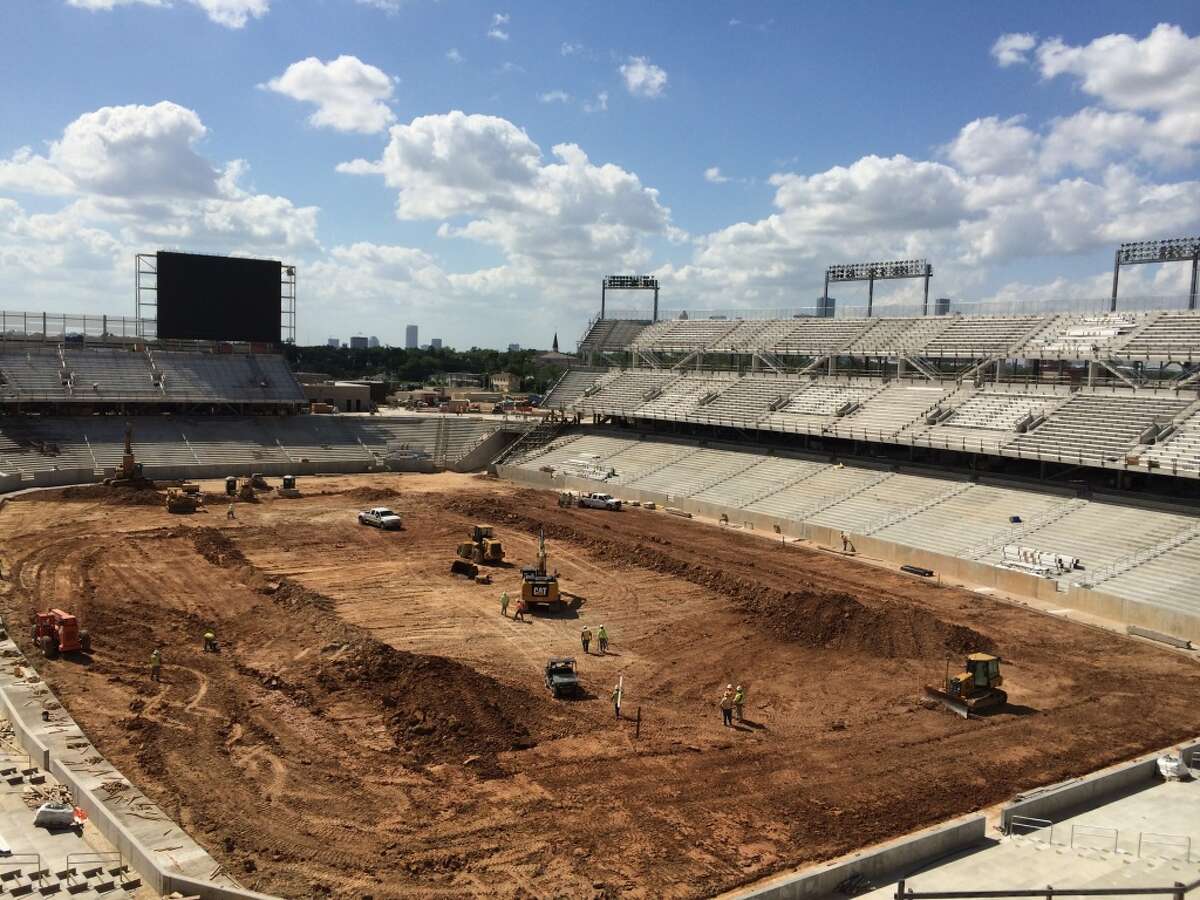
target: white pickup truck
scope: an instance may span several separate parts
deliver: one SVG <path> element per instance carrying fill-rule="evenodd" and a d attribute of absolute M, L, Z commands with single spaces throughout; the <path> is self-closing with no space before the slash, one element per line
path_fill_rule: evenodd
<path fill-rule="evenodd" d="M 581 494 L 578 502 L 581 507 L 604 509 L 615 511 L 621 510 L 621 501 L 607 494 L 591 492 Z"/>
<path fill-rule="evenodd" d="M 400 517 L 388 508 L 378 507 L 358 512 L 358 520 L 360 524 L 373 526 L 386 530 L 401 529 L 402 521 Z"/>

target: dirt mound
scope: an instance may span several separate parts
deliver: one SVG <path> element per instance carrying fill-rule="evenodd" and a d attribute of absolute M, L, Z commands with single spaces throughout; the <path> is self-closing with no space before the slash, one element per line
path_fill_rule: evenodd
<path fill-rule="evenodd" d="M 307 663 L 288 680 L 271 674 L 271 688 L 299 697 L 342 692 L 355 695 L 356 703 L 381 704 L 388 732 L 411 766 L 446 762 L 460 764 L 471 757 L 478 773 L 495 777 L 505 774 L 496 761 L 496 753 L 532 747 L 536 744 L 523 722 L 530 722 L 536 700 L 524 691 L 512 691 L 497 681 L 453 660 L 397 650 L 364 633 L 361 628 L 321 615 L 335 609 L 333 599 L 287 578 L 272 579 L 255 568 L 231 539 L 217 528 L 191 528 L 191 539 L 198 552 L 213 565 L 243 569 L 248 584 L 277 603 L 292 609 L 311 606 L 324 634 L 334 641 L 325 649 L 332 650 L 314 671 Z"/>
<path fill-rule="evenodd" d="M 248 565 L 248 561 L 242 552 L 226 535 L 216 528 L 208 527 L 191 529 L 191 537 L 196 549 L 206 560 L 215 565 L 221 566 Z"/>
<path fill-rule="evenodd" d="M 764 586 L 757 578 L 740 577 L 718 561 L 698 561 L 681 558 L 681 549 L 664 538 L 652 538 L 650 543 L 624 541 L 606 524 L 600 536 L 562 523 L 544 523 L 533 517 L 512 511 L 512 507 L 493 497 L 446 497 L 445 507 L 472 518 L 483 518 L 534 533 L 543 527 L 547 537 L 580 546 L 619 566 L 635 566 L 680 578 L 720 593 L 759 626 L 781 638 L 810 646 L 849 651 L 862 651 L 881 656 L 913 658 L 995 649 L 992 639 L 966 626 L 948 623 L 929 612 L 898 599 L 881 596 L 878 603 L 869 605 L 848 594 L 820 589 L 805 581 L 788 591 Z M 545 500 L 530 491 L 529 503 L 520 508 L 534 508 Z"/>
<path fill-rule="evenodd" d="M 133 488 L 129 487 L 117 487 L 98 484 L 63 488 L 58 494 L 58 499 L 70 501 L 98 501 L 107 505 L 122 506 L 165 506 L 165 493 L 150 487 Z"/>
<path fill-rule="evenodd" d="M 463 664 L 447 658 L 414 654 L 398 650 L 369 637 L 353 641 L 319 670 L 318 679 L 327 688 L 351 687 L 376 695 L 389 710 L 388 727 L 394 740 L 414 761 L 423 764 L 449 762 L 462 764 L 469 757 L 479 757 L 477 768 L 485 774 L 502 774 L 494 759 L 496 753 L 533 747 L 536 743 L 523 723 L 531 720 L 531 697 L 523 691 L 515 691 Z"/>
<path fill-rule="evenodd" d="M 360 487 L 340 493 L 344 497 L 357 502 L 368 503 L 374 503 L 398 499 L 402 496 L 399 492 L 391 488 Z"/>

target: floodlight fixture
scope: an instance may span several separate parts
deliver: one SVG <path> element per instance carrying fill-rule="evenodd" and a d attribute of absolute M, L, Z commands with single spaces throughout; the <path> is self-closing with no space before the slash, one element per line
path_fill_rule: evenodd
<path fill-rule="evenodd" d="M 869 286 L 867 316 L 871 317 L 873 308 L 873 286 L 875 281 L 906 278 L 924 278 L 924 293 L 923 314 L 928 314 L 928 303 L 929 285 L 933 267 L 923 258 L 917 259 L 832 265 L 826 268 L 823 298 L 828 298 L 828 287 L 830 282 L 867 281 Z"/>
<path fill-rule="evenodd" d="M 1192 237 L 1134 242 L 1122 242 L 1115 253 L 1110 311 L 1116 311 L 1120 267 L 1130 265 L 1184 261 L 1192 261 L 1192 271 L 1188 309 L 1195 309 L 1197 304 L 1197 277 L 1200 264 L 1200 237 Z"/>
<path fill-rule="evenodd" d="M 606 309 L 606 295 L 608 290 L 650 290 L 654 291 L 652 321 L 657 322 L 658 312 L 659 283 L 657 278 L 651 275 L 610 275 L 602 278 L 602 300 L 600 318 L 604 318 Z"/>

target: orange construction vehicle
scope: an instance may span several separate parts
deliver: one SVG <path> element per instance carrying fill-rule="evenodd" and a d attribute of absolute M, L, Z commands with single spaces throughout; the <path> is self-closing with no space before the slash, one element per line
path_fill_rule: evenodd
<path fill-rule="evenodd" d="M 91 653 L 90 635 L 86 630 L 80 629 L 77 617 L 60 609 L 53 609 L 48 612 L 35 613 L 33 620 L 32 638 L 35 645 L 39 647 L 47 658 L 53 658 L 61 654 L 77 652 Z"/>

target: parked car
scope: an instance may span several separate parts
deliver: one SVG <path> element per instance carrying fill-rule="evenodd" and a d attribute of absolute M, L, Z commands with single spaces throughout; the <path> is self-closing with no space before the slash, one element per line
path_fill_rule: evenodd
<path fill-rule="evenodd" d="M 363 525 L 369 525 L 386 530 L 401 529 L 402 521 L 398 515 L 388 508 L 382 507 L 377 507 L 358 512 L 358 522 Z"/>
<path fill-rule="evenodd" d="M 620 511 L 621 507 L 621 501 L 607 494 L 591 492 L 582 494 L 579 498 L 579 505 L 582 507 L 605 509 L 615 511 Z"/>

